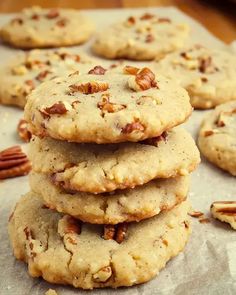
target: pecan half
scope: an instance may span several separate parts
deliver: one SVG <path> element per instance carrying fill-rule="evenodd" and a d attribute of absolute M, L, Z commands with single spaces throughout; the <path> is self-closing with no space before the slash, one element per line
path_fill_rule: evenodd
<path fill-rule="evenodd" d="M 51 9 L 51 11 L 50 9 L 46 15 L 46 18 L 51 19 L 57 18 L 59 15 L 59 11 L 56 9 Z"/>
<path fill-rule="evenodd" d="M 88 74 L 103 75 L 104 75 L 107 70 L 106 69 L 99 65 L 97 66 L 96 66 L 88 72 Z"/>
<path fill-rule="evenodd" d="M 0 152 L 0 179 L 11 178 L 11 177 L 22 176 L 28 174 L 31 169 L 31 164 L 26 155 L 21 149 L 20 146 L 14 146 Z"/>
<path fill-rule="evenodd" d="M 138 121 L 135 122 L 126 124 L 125 127 L 122 128 L 122 133 L 128 134 L 133 132 L 134 131 L 144 131 L 145 129 L 144 125 L 143 125 Z"/>
<path fill-rule="evenodd" d="M 105 240 L 109 240 L 113 239 L 114 240 L 118 243 L 122 243 L 124 240 L 126 236 L 128 228 L 128 225 L 125 223 L 119 223 L 121 224 L 113 225 L 104 225 L 104 232 L 103 237 Z"/>
<path fill-rule="evenodd" d="M 106 91 L 109 87 L 108 83 L 104 82 L 99 82 L 91 81 L 93 82 L 88 82 L 84 84 L 73 84 L 69 86 L 70 92 L 70 94 L 72 94 L 76 92 L 81 92 L 86 95 L 95 93 L 100 92 Z"/>
<path fill-rule="evenodd" d="M 18 134 L 21 139 L 25 142 L 29 142 L 32 136 L 31 132 L 28 130 L 27 125 L 27 121 L 23 119 L 20 119 L 20 120 L 17 127 Z"/>
<path fill-rule="evenodd" d="M 125 66 L 123 69 L 123 71 L 125 74 L 136 75 L 140 69 L 136 67 L 130 66 Z"/>
<path fill-rule="evenodd" d="M 236 201 L 217 201 L 213 203 L 212 202 L 210 209 L 211 212 L 213 217 L 223 222 L 226 222 L 230 224 L 232 228 L 236 230 Z"/>
<path fill-rule="evenodd" d="M 49 107 L 47 107 L 41 110 L 39 110 L 41 114 L 42 114 L 44 118 L 46 118 L 50 117 L 50 115 L 58 114 L 61 115 L 65 114 L 69 110 L 66 106 L 62 101 L 60 101 L 56 103 Z"/>

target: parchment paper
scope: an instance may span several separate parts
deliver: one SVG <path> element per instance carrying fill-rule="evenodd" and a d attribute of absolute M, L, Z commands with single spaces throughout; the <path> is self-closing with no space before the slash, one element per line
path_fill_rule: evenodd
<path fill-rule="evenodd" d="M 85 294 L 116 294 L 128 295 L 132 294 L 159 295 L 192 295 L 196 294 L 203 295 L 236 295 L 236 232 L 231 229 L 229 225 L 213 220 L 208 224 L 200 224 L 198 220 L 192 218 L 193 233 L 184 252 L 170 261 L 157 277 L 150 282 L 136 287 L 128 288 L 86 291 L 79 290 L 69 287 L 49 284 L 40 279 L 34 279 L 29 277 L 25 263 L 14 260 L 8 239 L 7 230 L 7 220 L 11 209 L 22 194 L 29 190 L 27 176 L 13 179 L 0 181 L 0 295 L 24 295 L 28 294 L 37 295 L 42 294 L 50 288 L 57 290 L 60 295 Z M 193 173 L 191 190 L 189 196 L 194 209 L 209 214 L 209 207 L 212 202 L 218 200 L 236 200 L 236 191 L 235 178 L 203 160 L 197 171 Z M 17 137 L 16 128 L 18 121 L 22 116 L 22 111 L 9 107 L 0 106 L 0 150 L 11 145 L 20 144 L 27 149 Z M 192 28 L 191 38 L 190 42 L 199 42 L 209 46 L 219 47 L 224 45 L 196 22 L 173 8 L 149 8 L 142 11 L 158 12 L 162 16 L 168 16 L 190 24 Z M 96 10 L 84 11 L 87 15 L 93 18 L 99 30 L 113 22 L 140 11 L 140 9 L 128 9 L 126 10 Z M 186 126 L 195 138 L 200 123 L 207 111 L 195 111 Z M 0 64 L 15 54 L 16 50 L 0 45 Z M 0 15 L 0 26 L 8 19 L 10 15 Z M 79 47 L 89 52 L 89 44 Z"/>

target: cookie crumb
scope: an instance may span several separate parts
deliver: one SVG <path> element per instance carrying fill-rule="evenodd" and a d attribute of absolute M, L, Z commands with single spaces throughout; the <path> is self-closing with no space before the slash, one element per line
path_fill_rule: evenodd
<path fill-rule="evenodd" d="M 50 289 L 44 293 L 46 294 L 44 295 L 58 295 L 58 294 L 55 290 L 51 289 Z"/>

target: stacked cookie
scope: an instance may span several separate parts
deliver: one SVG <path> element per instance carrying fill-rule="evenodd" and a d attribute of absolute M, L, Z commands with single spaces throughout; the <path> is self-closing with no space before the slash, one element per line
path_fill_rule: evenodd
<path fill-rule="evenodd" d="M 170 258 L 176 255 L 185 247 L 190 231 L 188 213 L 189 205 L 186 199 L 189 187 L 189 173 L 194 170 L 199 161 L 199 154 L 194 142 L 187 132 L 176 126 L 184 122 L 192 112 L 187 91 L 161 76 L 155 74 L 148 68 L 140 69 L 126 66 L 122 73 L 108 73 L 100 66 L 86 74 L 73 73 L 66 78 L 56 78 L 40 85 L 29 96 L 25 109 L 25 117 L 34 136 L 30 145 L 30 153 L 33 169 L 30 179 L 31 191 L 21 199 L 10 219 L 9 232 L 15 256 L 27 262 L 30 274 L 35 277 L 41 276 L 49 282 L 67 284 L 86 289 L 105 287 L 129 286 L 147 281 L 154 277 Z"/>

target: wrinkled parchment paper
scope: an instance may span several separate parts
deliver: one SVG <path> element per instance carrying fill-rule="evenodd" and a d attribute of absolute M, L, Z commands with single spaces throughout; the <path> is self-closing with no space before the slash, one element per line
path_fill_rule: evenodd
<path fill-rule="evenodd" d="M 7 229 L 7 220 L 11 209 L 22 194 L 29 190 L 27 176 L 13 179 L 0 181 L 0 295 L 42 295 L 50 288 L 54 289 L 61 295 L 84 294 L 90 293 L 94 294 L 151 295 L 155 294 L 162 295 L 208 295 L 236 295 L 236 232 L 232 230 L 228 224 L 224 224 L 214 220 L 207 224 L 200 224 L 197 219 L 192 218 L 193 233 L 184 252 L 170 261 L 157 277 L 150 282 L 136 287 L 114 290 L 110 289 L 87 291 L 77 290 L 71 287 L 52 285 L 40 279 L 34 279 L 28 276 L 26 265 L 14 259 L 8 240 Z M 189 196 L 194 209 L 202 211 L 209 217 L 209 207 L 212 202 L 218 200 L 236 200 L 236 179 L 203 160 L 197 171 L 193 173 L 191 190 Z M 150 9 L 104 10 L 93 10 L 84 12 L 91 17 L 97 25 L 97 29 L 101 30 L 112 22 L 122 19 L 132 14 L 147 11 L 160 13 L 159 15 L 172 17 L 179 21 L 190 23 L 192 30 L 190 42 L 199 42 L 209 46 L 220 47 L 225 46 L 215 38 L 200 25 L 174 8 L 148 8 Z M 11 145 L 21 144 L 24 149 L 28 148 L 17 138 L 16 129 L 18 121 L 22 116 L 22 111 L 9 107 L 0 106 L 0 150 Z M 207 111 L 195 111 L 186 126 L 195 138 L 202 118 L 206 115 Z M 18 51 L 0 45 L 0 60 L 1 64 Z M 0 15 L 0 26 L 8 19 L 10 15 Z M 80 47 L 90 53 L 88 44 Z"/>

